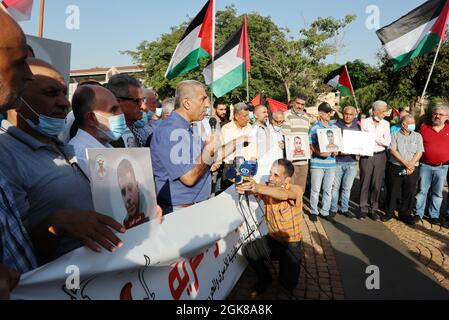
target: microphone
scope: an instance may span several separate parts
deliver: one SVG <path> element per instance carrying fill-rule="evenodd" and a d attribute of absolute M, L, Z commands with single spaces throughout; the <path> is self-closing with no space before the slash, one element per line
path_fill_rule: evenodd
<path fill-rule="evenodd" d="M 215 117 L 211 117 L 210 119 L 209 117 L 209 126 L 210 124 L 212 134 L 215 134 L 216 131 L 217 121 Z"/>

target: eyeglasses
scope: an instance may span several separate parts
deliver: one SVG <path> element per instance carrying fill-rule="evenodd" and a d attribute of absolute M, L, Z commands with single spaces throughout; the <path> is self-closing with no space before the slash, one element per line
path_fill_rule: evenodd
<path fill-rule="evenodd" d="M 140 106 L 144 101 L 146 99 L 141 98 L 137 98 L 123 97 L 117 97 L 117 99 L 121 100 L 125 100 L 133 102 L 135 104 Z"/>
<path fill-rule="evenodd" d="M 448 116 L 448 115 L 441 113 L 433 113 L 433 116 L 437 116 L 444 117 Z"/>

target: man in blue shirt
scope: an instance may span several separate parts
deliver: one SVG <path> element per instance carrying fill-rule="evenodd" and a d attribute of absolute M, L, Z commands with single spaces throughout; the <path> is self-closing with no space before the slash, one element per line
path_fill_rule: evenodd
<path fill-rule="evenodd" d="M 311 210 L 310 220 L 316 223 L 319 214 L 327 220 L 332 221 L 333 217 L 329 215 L 332 195 L 332 187 L 335 175 L 336 162 L 335 157 L 338 153 L 336 152 L 321 152 L 319 146 L 317 130 L 320 129 L 332 129 L 337 128 L 332 121 L 330 121 L 333 110 L 329 104 L 324 102 L 320 104 L 318 108 L 319 114 L 319 120 L 311 127 L 309 135 L 310 139 L 310 144 L 312 155 L 310 162 L 311 182 L 310 204 Z M 323 191 L 321 212 L 318 209 L 319 196 L 321 189 Z"/>
<path fill-rule="evenodd" d="M 357 173 L 357 156 L 340 153 L 336 158 L 336 172 L 332 190 L 331 215 L 335 216 L 338 210 L 338 202 L 341 201 L 340 209 L 340 213 L 350 218 L 356 218 L 349 210 L 349 203 L 352 186 Z M 347 130 L 361 131 L 355 119 L 358 111 L 352 106 L 344 107 L 343 118 L 336 121 L 336 126 L 342 129 L 342 131 Z M 341 187 L 341 193 L 339 192 Z"/>
<path fill-rule="evenodd" d="M 4 179 L 0 169 L 0 299 L 8 299 L 10 290 L 14 288 L 19 278 L 18 272 L 25 272 L 37 267 L 37 261 L 29 237 L 22 224 L 10 190 Z M 0 10 L 0 61 L 0 114 L 13 107 L 21 95 L 27 82 L 33 79 L 32 73 L 26 61 L 27 53 L 27 49 L 25 37 L 22 31 L 15 21 L 4 12 Z"/>
<path fill-rule="evenodd" d="M 158 202 L 163 209 L 164 214 L 166 214 L 208 199 L 211 192 L 211 182 L 210 165 L 214 161 L 209 161 L 214 147 L 213 138 L 209 138 L 204 142 L 198 134 L 198 130 L 194 130 L 195 123 L 204 119 L 209 104 L 209 100 L 204 87 L 201 83 L 194 81 L 183 81 L 177 86 L 175 101 L 175 111 L 163 122 L 159 126 L 153 136 L 151 143 L 152 162 L 157 192 Z"/>
<path fill-rule="evenodd" d="M 224 145 L 224 151 L 217 152 L 219 143 L 214 134 L 210 135 L 203 141 L 198 127 L 205 116 L 210 103 L 203 84 L 192 80 L 182 81 L 177 87 L 175 99 L 175 111 L 156 128 L 151 141 L 151 149 L 153 170 L 156 186 L 158 203 L 162 208 L 165 215 L 208 199 L 211 193 L 211 177 L 210 168 L 213 163 L 217 161 L 221 162 L 227 154 L 233 152 L 238 142 L 232 141 L 233 148 Z"/>

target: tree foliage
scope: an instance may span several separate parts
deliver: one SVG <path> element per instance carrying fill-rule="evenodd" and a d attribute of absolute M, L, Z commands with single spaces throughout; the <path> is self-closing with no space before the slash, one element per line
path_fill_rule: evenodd
<path fill-rule="evenodd" d="M 354 15 L 349 15 L 340 20 L 330 17 L 316 19 L 309 27 L 301 29 L 296 37 L 290 35 L 288 30 L 277 26 L 270 17 L 262 16 L 257 13 L 247 14 L 249 42 L 251 54 L 250 90 L 251 97 L 261 93 L 281 101 L 287 101 L 293 94 L 304 93 L 311 95 L 315 94 L 320 88 L 316 80 L 321 74 L 324 59 L 338 50 L 332 40 L 355 19 Z M 136 50 L 125 51 L 125 53 L 131 55 L 134 61 L 145 68 L 144 78 L 145 84 L 156 89 L 161 97 L 173 96 L 178 81 L 186 79 L 194 79 L 203 82 L 202 70 L 208 61 L 202 61 L 201 66 L 185 75 L 172 80 L 165 79 L 164 75 L 177 44 L 188 24 L 187 20 L 180 25 L 172 28 L 170 32 L 163 35 L 155 41 L 143 41 Z M 216 47 L 219 48 L 233 32 L 241 26 L 244 16 L 237 16 L 236 6 L 228 6 L 222 11 L 218 11 L 216 15 Z M 246 89 L 244 85 L 225 96 L 230 101 L 246 101 Z"/>

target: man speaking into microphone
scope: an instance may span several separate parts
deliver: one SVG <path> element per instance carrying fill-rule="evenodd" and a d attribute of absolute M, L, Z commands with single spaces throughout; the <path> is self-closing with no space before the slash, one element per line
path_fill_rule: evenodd
<path fill-rule="evenodd" d="M 287 297 L 291 297 L 293 290 L 297 287 L 300 270 L 301 255 L 302 223 L 303 225 L 302 204 L 303 189 L 299 186 L 291 184 L 295 166 L 290 161 L 283 159 L 279 159 L 272 164 L 268 183 L 257 183 L 251 178 L 246 182 L 236 185 L 237 190 L 241 195 L 250 192 L 261 199 L 265 205 L 265 216 L 268 228 L 268 235 L 244 245 L 242 253 L 256 273 L 258 278 L 253 291 L 251 293 L 251 298 L 256 298 L 265 292 L 271 285 L 272 277 L 265 263 L 268 254 L 271 260 L 279 260 L 279 280 L 281 287 L 287 293 Z"/>

